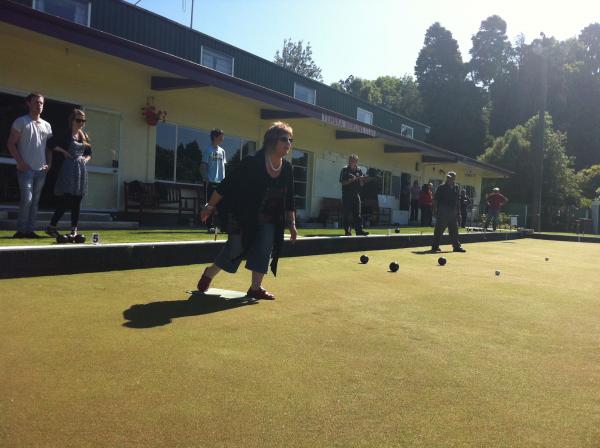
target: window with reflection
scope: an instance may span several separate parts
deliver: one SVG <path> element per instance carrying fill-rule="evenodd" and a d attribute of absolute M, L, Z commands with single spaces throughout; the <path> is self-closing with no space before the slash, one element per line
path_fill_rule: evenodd
<path fill-rule="evenodd" d="M 200 167 L 202 160 L 202 149 L 207 147 L 211 144 L 210 131 L 206 130 L 191 128 L 169 123 L 157 123 L 156 133 L 155 180 L 192 184 L 199 184 L 203 182 L 201 175 Z M 226 152 L 226 173 L 235 169 L 244 156 L 255 154 L 256 150 L 256 142 L 251 140 L 225 134 L 225 138 L 221 146 Z"/>
<path fill-rule="evenodd" d="M 33 0 L 32 7 L 37 10 L 42 11 L 48 14 L 54 15 L 85 26 L 89 26 L 90 4 L 90 0 Z"/>
<path fill-rule="evenodd" d="M 159 180 L 164 180 L 173 181 L 175 173 L 175 159 L 177 130 L 175 125 L 164 123 L 158 123 L 156 131 L 155 174 L 155 178 Z"/>

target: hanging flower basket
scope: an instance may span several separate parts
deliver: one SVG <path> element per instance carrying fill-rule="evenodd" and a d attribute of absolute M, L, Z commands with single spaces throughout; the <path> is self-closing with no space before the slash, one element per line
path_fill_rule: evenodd
<path fill-rule="evenodd" d="M 147 104 L 147 105 L 141 108 L 142 114 L 145 119 L 146 123 L 150 126 L 156 126 L 160 122 L 164 122 L 167 116 L 167 112 L 162 110 L 158 110 L 154 105 Z"/>

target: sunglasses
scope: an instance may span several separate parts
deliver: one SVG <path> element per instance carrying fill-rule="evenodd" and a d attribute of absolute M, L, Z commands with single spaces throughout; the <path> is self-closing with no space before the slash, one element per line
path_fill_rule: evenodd
<path fill-rule="evenodd" d="M 292 139 L 294 138 L 283 137 L 279 137 L 279 139 L 278 139 L 280 142 L 292 144 L 294 140 Z"/>
<path fill-rule="evenodd" d="M 86 121 L 87 120 L 78 118 L 74 120 L 76 121 L 74 122 L 79 123 L 86 123 Z"/>

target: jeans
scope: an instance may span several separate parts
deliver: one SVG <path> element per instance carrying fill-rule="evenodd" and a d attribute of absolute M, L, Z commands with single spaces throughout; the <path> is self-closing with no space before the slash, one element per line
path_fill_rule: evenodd
<path fill-rule="evenodd" d="M 20 191 L 20 201 L 17 228 L 17 232 L 28 233 L 33 232 L 37 214 L 40 196 L 46 179 L 46 171 L 37 171 L 29 170 L 27 171 L 17 171 L 17 175 Z"/>
<path fill-rule="evenodd" d="M 260 223 L 255 238 L 252 242 L 246 254 L 246 268 L 253 271 L 266 274 L 268 270 L 270 258 L 274 243 L 275 225 L 268 223 Z M 228 273 L 236 273 L 241 262 L 240 254 L 241 255 L 243 250 L 241 234 L 229 234 L 228 239 L 215 260 L 216 265 Z"/>

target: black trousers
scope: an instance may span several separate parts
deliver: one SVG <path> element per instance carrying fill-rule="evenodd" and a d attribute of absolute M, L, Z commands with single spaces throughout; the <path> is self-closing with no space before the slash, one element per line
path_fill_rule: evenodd
<path fill-rule="evenodd" d="M 467 217 L 467 209 L 465 208 L 461 208 L 461 227 L 464 228 L 466 227 Z"/>
<path fill-rule="evenodd" d="M 354 228 L 356 232 L 361 232 L 362 230 L 361 201 L 359 193 L 354 195 L 343 195 L 342 199 L 343 205 L 343 225 L 346 232 L 350 232 L 351 227 L 355 227 Z"/>
<path fill-rule="evenodd" d="M 439 248 L 441 236 L 447 227 L 448 231 L 453 247 L 456 248 L 461 246 L 461 245 L 458 239 L 458 218 L 456 208 L 440 207 L 436 216 L 436 222 L 432 244 L 432 248 Z"/>
<path fill-rule="evenodd" d="M 418 199 L 416 200 L 411 200 L 410 205 L 410 221 L 418 221 L 419 209 L 419 203 Z"/>
<path fill-rule="evenodd" d="M 207 229 L 219 226 L 218 217 L 214 215 L 217 211 L 216 209 L 208 218 L 206 221 L 206 225 Z M 218 183 L 208 183 L 206 186 L 206 202 L 208 203 L 213 192 L 217 189 Z"/>
<path fill-rule="evenodd" d="M 431 226 L 432 224 L 432 210 L 431 206 L 422 206 L 421 209 L 421 225 L 424 226 Z"/>
<path fill-rule="evenodd" d="M 71 213 L 71 228 L 77 228 L 80 215 L 80 207 L 82 199 L 82 196 L 76 196 L 69 194 L 64 194 L 60 200 L 58 205 L 51 219 L 50 224 L 51 226 L 56 227 L 59 221 L 62 217 L 66 210 L 69 209 Z"/>

